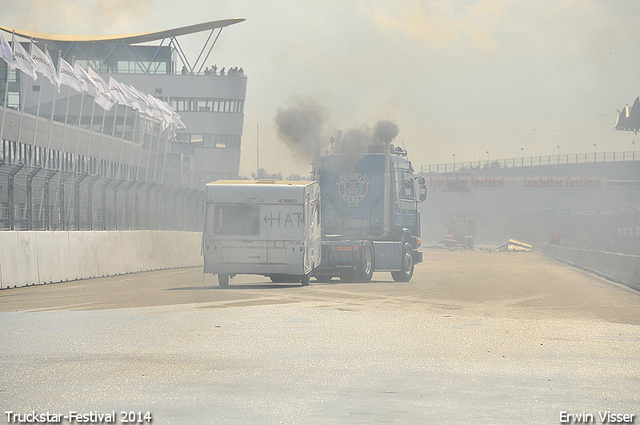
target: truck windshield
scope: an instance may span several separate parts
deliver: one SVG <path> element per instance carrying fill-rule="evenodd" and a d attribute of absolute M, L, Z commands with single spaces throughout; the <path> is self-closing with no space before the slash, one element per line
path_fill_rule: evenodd
<path fill-rule="evenodd" d="M 260 212 L 259 205 L 234 204 L 228 205 L 215 205 L 214 233 L 218 235 L 260 235 Z"/>

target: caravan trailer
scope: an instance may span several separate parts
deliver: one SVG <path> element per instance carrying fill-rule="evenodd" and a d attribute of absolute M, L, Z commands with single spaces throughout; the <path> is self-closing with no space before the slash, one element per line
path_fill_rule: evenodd
<path fill-rule="evenodd" d="M 320 193 L 318 183 L 310 181 L 244 180 L 221 180 L 206 184 L 206 201 L 205 226 L 203 238 L 204 273 L 218 274 L 219 286 L 226 287 L 229 283 L 229 279 L 237 274 L 254 274 L 267 276 L 274 282 L 301 282 L 303 286 L 308 285 L 311 272 L 321 262 Z"/>

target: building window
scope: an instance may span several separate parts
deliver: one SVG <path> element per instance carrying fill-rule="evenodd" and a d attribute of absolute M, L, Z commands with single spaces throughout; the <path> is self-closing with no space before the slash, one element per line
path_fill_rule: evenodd
<path fill-rule="evenodd" d="M 117 61 L 116 70 L 117 73 L 123 73 L 140 74 L 147 73 L 147 69 L 150 74 L 167 74 L 167 66 L 166 62 L 135 61 L 131 60 L 132 61 Z"/>
<path fill-rule="evenodd" d="M 19 109 L 20 99 L 20 97 L 19 92 L 8 92 L 7 97 L 7 107 L 15 109 Z"/>
<path fill-rule="evenodd" d="M 217 99 L 181 98 L 170 98 L 170 105 L 178 112 L 202 112 L 225 113 L 243 113 L 244 101 L 240 100 Z"/>

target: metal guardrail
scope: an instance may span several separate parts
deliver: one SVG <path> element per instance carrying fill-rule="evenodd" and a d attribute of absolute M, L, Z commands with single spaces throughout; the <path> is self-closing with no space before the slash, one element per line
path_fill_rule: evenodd
<path fill-rule="evenodd" d="M 205 196 L 203 191 L 165 185 L 152 182 L 128 180 L 85 173 L 79 173 L 19 164 L 11 164 L 0 160 L 0 230 L 179 230 L 202 231 Z"/>
<path fill-rule="evenodd" d="M 622 152 L 605 152 L 573 154 L 539 156 L 492 160 L 465 162 L 456 162 L 421 166 L 421 173 L 440 173 L 459 172 L 482 169 L 494 169 L 537 166 L 554 165 L 575 164 L 601 162 L 636 161 L 640 160 L 640 152 L 630 151 Z"/>

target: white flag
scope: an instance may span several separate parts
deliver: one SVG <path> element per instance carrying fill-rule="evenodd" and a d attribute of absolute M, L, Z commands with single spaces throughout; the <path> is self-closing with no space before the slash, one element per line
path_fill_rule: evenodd
<path fill-rule="evenodd" d="M 182 130 L 187 128 L 186 126 L 181 119 L 180 115 L 179 115 L 176 113 L 174 113 L 172 117 L 172 120 L 173 122 L 176 126 L 178 130 Z"/>
<path fill-rule="evenodd" d="M 114 78 L 110 76 L 109 81 L 109 87 L 112 97 L 115 98 L 118 103 L 124 106 L 133 107 L 133 105 L 131 101 L 124 92 L 120 85 Z"/>
<path fill-rule="evenodd" d="M 14 56 L 18 64 L 17 68 L 21 71 L 35 80 L 37 80 L 37 74 L 35 70 L 36 66 L 30 55 L 22 46 L 19 42 L 14 42 Z"/>
<path fill-rule="evenodd" d="M 149 96 L 150 99 L 154 101 L 163 114 L 163 131 L 168 127 L 178 127 L 178 129 L 185 129 L 186 127 L 180 119 L 180 117 L 172 107 L 167 103 L 153 96 Z"/>
<path fill-rule="evenodd" d="M 164 121 L 164 115 L 162 110 L 157 103 L 157 99 L 149 94 L 139 93 L 144 97 L 147 102 L 149 110 L 154 117 L 160 120 Z"/>
<path fill-rule="evenodd" d="M 36 45 L 32 43 L 31 46 L 31 57 L 35 65 L 35 70 L 43 75 L 48 78 L 52 85 L 56 86 L 59 90 L 59 85 L 57 79 L 57 75 L 55 67 L 47 49 L 45 48 L 45 52 L 42 52 Z"/>
<path fill-rule="evenodd" d="M 98 89 L 98 94 L 95 98 L 95 102 L 105 110 L 108 111 L 111 109 L 116 102 L 116 100 L 112 98 L 109 88 L 105 81 L 89 66 L 88 73 L 89 77 L 93 80 L 96 85 Z"/>
<path fill-rule="evenodd" d="M 83 90 L 91 96 L 95 98 L 98 94 L 98 90 L 97 86 L 85 70 L 76 63 L 74 65 L 74 70 L 76 74 L 81 79 L 83 83 Z"/>
<path fill-rule="evenodd" d="M 15 58 L 12 50 L 8 42 L 1 31 L 0 34 L 0 57 L 12 68 L 18 67 L 18 63 Z"/>
<path fill-rule="evenodd" d="M 126 84 L 121 84 L 120 86 L 127 95 L 132 99 L 133 107 L 143 114 L 149 117 L 154 117 L 150 110 L 148 102 L 143 96 L 135 87 L 129 86 Z"/>
<path fill-rule="evenodd" d="M 81 93 L 84 91 L 83 83 L 79 76 L 75 73 L 72 66 L 66 61 L 61 57 L 59 63 L 58 76 L 58 80 L 60 84 L 66 85 L 72 88 Z"/>

